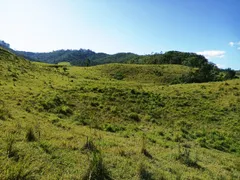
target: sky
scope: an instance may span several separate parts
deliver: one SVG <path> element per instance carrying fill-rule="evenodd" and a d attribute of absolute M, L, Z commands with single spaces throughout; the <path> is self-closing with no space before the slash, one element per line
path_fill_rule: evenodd
<path fill-rule="evenodd" d="M 193 52 L 204 55 L 208 60 L 214 63 L 221 68 L 225 68 L 240 69 L 240 0 L 20 0 L 0 0 L 0 15 L 1 19 L 0 34 L 0 39 L 10 44 L 12 49 L 36 52 L 47 52 L 60 49 L 90 49 L 96 52 L 103 52 L 111 54 L 122 52 L 132 52 L 138 54 L 147 54 L 163 52 L 172 50 L 188 52 Z"/>

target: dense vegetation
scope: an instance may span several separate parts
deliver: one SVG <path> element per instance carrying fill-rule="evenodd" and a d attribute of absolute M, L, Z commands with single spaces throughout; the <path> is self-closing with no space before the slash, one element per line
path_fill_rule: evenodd
<path fill-rule="evenodd" d="M 33 61 L 37 61 L 42 62 L 56 64 L 60 62 L 69 62 L 73 65 L 82 66 L 90 66 L 109 63 L 124 63 L 128 61 L 128 59 L 132 59 L 134 57 L 138 57 L 138 55 L 131 53 L 119 53 L 114 55 L 110 55 L 105 53 L 96 53 L 90 50 L 81 49 L 79 50 L 59 50 L 51 52 L 45 53 L 37 53 L 21 51 L 16 51 L 17 54 L 22 56 Z"/>
<path fill-rule="evenodd" d="M 57 64 L 61 62 L 68 62 L 72 65 L 83 66 L 92 66 L 101 64 L 114 63 L 139 64 L 175 64 L 187 66 L 192 68 L 189 73 L 176 80 L 176 82 L 183 83 L 191 83 L 195 82 L 199 83 L 201 82 L 220 81 L 235 78 L 236 72 L 230 69 L 220 69 L 214 64 L 208 61 L 204 56 L 194 53 L 171 51 L 164 53 L 157 53 L 150 55 L 138 55 L 131 53 L 119 53 L 111 55 L 104 53 L 96 53 L 90 50 L 81 49 L 79 50 L 61 50 L 45 53 L 37 53 L 21 51 L 13 51 L 7 43 L 8 47 L 3 45 L 1 46 L 6 47 L 11 51 L 27 59 L 34 61 L 44 62 L 46 63 Z M 0 41 L 0 47 L 2 42 L 6 43 L 3 41 Z"/>
<path fill-rule="evenodd" d="M 66 64 L 52 65 L 40 63 L 32 63 L 5 50 L 0 48 L 0 175 L 0 179 L 205 179 L 240 179 L 240 118 L 240 110 L 238 105 L 240 100 L 240 79 L 226 81 L 196 84 L 180 84 L 170 85 L 178 79 L 195 69 L 186 66 L 178 65 L 113 64 L 85 67 L 67 66 Z"/>

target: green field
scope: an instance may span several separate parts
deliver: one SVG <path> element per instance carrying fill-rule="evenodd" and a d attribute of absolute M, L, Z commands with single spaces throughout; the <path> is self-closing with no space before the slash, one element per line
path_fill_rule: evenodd
<path fill-rule="evenodd" d="M 123 64 L 110 64 L 87 67 L 70 66 L 65 64 L 51 65 L 40 63 L 33 63 L 16 56 L 6 50 L 0 49 L 0 179 L 107 179 L 201 179 L 205 180 L 240 179 L 240 79 L 219 82 L 182 84 L 178 84 L 179 77 L 192 71 L 189 67 L 178 65 L 145 65 Z"/>

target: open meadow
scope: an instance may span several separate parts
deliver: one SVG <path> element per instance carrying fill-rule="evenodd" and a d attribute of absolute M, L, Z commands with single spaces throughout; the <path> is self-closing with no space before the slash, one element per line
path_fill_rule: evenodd
<path fill-rule="evenodd" d="M 79 67 L 66 64 L 52 65 L 28 61 L 0 48 L 0 179 L 14 180 L 19 179 L 116 179 L 188 179 L 219 180 L 240 179 L 240 79 L 217 82 L 182 84 L 178 84 L 178 79 L 193 70 L 186 66 L 178 65 L 109 64 L 87 67 Z"/>

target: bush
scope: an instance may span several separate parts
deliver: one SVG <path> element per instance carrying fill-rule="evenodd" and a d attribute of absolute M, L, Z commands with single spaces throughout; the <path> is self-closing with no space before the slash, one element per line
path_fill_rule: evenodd
<path fill-rule="evenodd" d="M 31 128 L 28 128 L 26 135 L 26 139 L 28 142 L 32 142 L 37 140 L 37 139 L 34 133 L 33 128 L 29 127 Z"/>
<path fill-rule="evenodd" d="M 71 109 L 67 106 L 66 105 L 62 105 L 58 111 L 60 113 L 67 116 L 68 115 L 72 115 L 73 113 L 72 109 Z"/>
<path fill-rule="evenodd" d="M 92 139 L 90 139 L 87 137 L 86 143 L 84 145 L 81 149 L 83 151 L 87 151 L 98 152 L 98 150 L 94 144 Z"/>
<path fill-rule="evenodd" d="M 89 114 L 86 112 L 84 111 L 82 112 L 74 118 L 74 121 L 78 122 L 77 123 L 77 124 L 86 126 L 87 125 L 91 125 L 92 121 L 90 118 Z"/>
<path fill-rule="evenodd" d="M 118 125 L 112 124 L 105 124 L 103 128 L 105 131 L 112 132 L 116 132 L 120 131 L 125 130 L 125 128 Z"/>
<path fill-rule="evenodd" d="M 191 151 L 190 152 L 190 147 L 187 146 L 183 147 L 182 148 L 179 144 L 179 148 L 178 152 L 179 151 L 176 159 L 180 161 L 182 163 L 190 167 L 199 168 L 200 168 L 200 167 L 197 162 L 198 160 L 196 155 L 195 159 L 192 159 L 190 155 Z"/>
<path fill-rule="evenodd" d="M 144 164 L 142 162 L 139 167 L 139 173 L 138 171 L 139 175 L 139 180 L 153 180 L 154 179 L 152 173 L 148 172 Z"/>
<path fill-rule="evenodd" d="M 137 122 L 140 122 L 141 120 L 138 115 L 137 113 L 130 113 L 129 116 L 129 118 Z"/>
<path fill-rule="evenodd" d="M 113 76 L 114 79 L 120 80 L 124 79 L 124 76 L 122 72 L 116 72 Z"/>
<path fill-rule="evenodd" d="M 153 158 L 151 154 L 147 151 L 146 146 L 146 139 L 144 135 L 142 141 L 141 153 L 145 156 L 151 159 Z"/>
<path fill-rule="evenodd" d="M 0 109 L 0 118 L 1 120 L 5 120 L 10 117 L 9 111 L 5 109 Z"/>
<path fill-rule="evenodd" d="M 10 135 L 7 135 L 6 142 L 6 149 L 7 157 L 10 158 L 14 158 L 15 161 L 18 161 L 19 157 L 17 152 L 15 148 L 14 149 L 15 140 L 14 136 L 12 134 L 8 134 Z"/>
<path fill-rule="evenodd" d="M 0 100 L 0 120 L 6 120 L 6 119 L 11 117 L 10 113 L 9 112 L 6 108 L 4 102 L 5 101 Z"/>
<path fill-rule="evenodd" d="M 2 174 L 0 176 L 1 179 L 14 180 L 22 180 L 39 179 L 40 177 L 41 171 L 43 168 L 41 161 L 33 160 L 30 155 L 23 156 L 25 157 L 20 158 L 18 162 L 11 163 L 7 163 L 5 167 L 5 172 L 3 176 L 1 176 Z M 2 178 L 3 177 L 5 178 Z"/>
<path fill-rule="evenodd" d="M 91 161 L 88 169 L 86 173 L 83 177 L 83 180 L 110 180 L 112 179 L 109 172 L 108 171 L 105 166 L 103 162 L 103 160 L 102 156 L 100 152 L 93 152 Z"/>
<path fill-rule="evenodd" d="M 49 112 L 56 113 L 60 113 L 64 115 L 70 115 L 72 114 L 72 110 L 67 106 L 67 102 L 65 98 L 58 94 L 51 94 L 49 95 L 42 95 L 39 97 L 40 101 L 39 99 L 40 104 L 43 108 L 45 110 Z M 40 110 L 41 110 L 41 108 L 37 108 Z"/>

